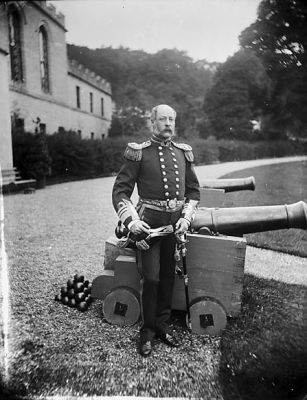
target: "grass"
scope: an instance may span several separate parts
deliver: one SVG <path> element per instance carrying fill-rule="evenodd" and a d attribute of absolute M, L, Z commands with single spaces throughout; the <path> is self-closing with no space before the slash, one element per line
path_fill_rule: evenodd
<path fill-rule="evenodd" d="M 242 170 L 223 176 L 223 178 L 237 178 L 246 177 L 251 175 L 255 177 L 256 185 L 255 191 L 245 191 L 230 193 L 227 194 L 226 200 L 223 205 L 224 207 L 237 206 L 254 206 L 284 204 L 289 204 L 304 200 L 307 204 L 307 162 L 295 162 L 293 163 L 286 163 L 264 166 Z M 246 235 L 248 243 L 260 247 L 285 252 L 303 257 L 307 257 L 307 232 L 303 230 L 290 229 L 292 230 L 283 230 L 264 232 Z"/>
<path fill-rule="evenodd" d="M 51 186 L 30 195 L 5 196 L 5 236 L 9 262 L 11 291 L 10 380 L 7 393 L 24 397 L 56 395 L 80 395 L 178 397 L 226 400 L 271 400 L 302 399 L 302 394 L 307 392 L 307 334 L 307 296 L 306 287 L 259 278 L 246 274 L 244 278 L 241 315 L 229 322 L 221 337 L 213 337 L 190 335 L 184 326 L 184 315 L 174 314 L 172 322 L 183 345 L 177 349 L 169 349 L 157 341 L 151 358 L 143 359 L 137 353 L 139 325 L 124 328 L 110 325 L 103 319 L 101 301 L 95 301 L 87 312 L 82 313 L 54 301 L 54 296 L 70 277 L 77 273 L 84 274 L 85 278 L 91 280 L 101 273 L 105 240 L 112 234 L 116 221 L 116 215 L 112 209 L 110 195 L 114 177 Z M 261 186 L 258 174 L 261 169 L 245 172 L 240 176 L 255 175 L 258 192 Z M 268 204 L 284 202 L 284 196 L 280 190 L 278 197 L 264 200 Z M 240 192 L 239 199 L 248 194 L 252 199 L 256 192 Z M 297 172 L 306 170 L 306 164 L 294 166 Z M 306 198 L 302 197 L 286 200 L 288 203 Z M 280 169 L 280 174 L 286 175 L 285 169 Z M 271 170 L 272 182 L 276 172 Z"/>
<path fill-rule="evenodd" d="M 221 347 L 222 353 L 220 375 L 223 381 L 223 389 L 224 399 L 232 399 L 241 398 L 245 400 L 264 399 L 302 399 L 307 392 L 307 341 L 306 337 L 307 317 L 307 290 L 305 286 L 290 285 L 272 280 L 265 280 L 246 274 L 244 284 L 241 315 L 236 319 L 228 323 L 227 329 L 222 336 Z M 225 178 L 239 178 L 253 175 L 256 181 L 256 188 L 254 192 L 248 191 L 229 193 L 223 206 L 227 207 L 236 206 L 253 206 L 283 204 L 289 204 L 302 200 L 307 202 L 307 162 L 300 163 L 287 163 L 246 169 L 222 176 Z M 255 246 L 307 257 L 307 231 L 291 229 L 258 233 L 246 235 L 248 243 Z M 271 260 L 267 260 L 268 267 Z"/>

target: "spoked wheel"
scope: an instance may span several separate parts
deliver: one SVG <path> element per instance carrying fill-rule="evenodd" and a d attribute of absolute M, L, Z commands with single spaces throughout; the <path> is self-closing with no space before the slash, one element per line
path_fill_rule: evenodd
<path fill-rule="evenodd" d="M 118 287 L 111 291 L 106 297 L 103 304 L 103 312 L 104 316 L 108 322 L 113 324 L 130 326 L 135 324 L 139 320 L 140 316 L 140 304 L 136 294 L 131 288 Z"/>
<path fill-rule="evenodd" d="M 195 299 L 191 304 L 190 309 L 192 331 L 199 334 L 207 334 L 212 336 L 220 334 L 223 329 L 225 329 L 227 323 L 227 319 L 226 312 L 222 304 L 217 300 L 213 298 L 207 297 L 203 297 Z"/>

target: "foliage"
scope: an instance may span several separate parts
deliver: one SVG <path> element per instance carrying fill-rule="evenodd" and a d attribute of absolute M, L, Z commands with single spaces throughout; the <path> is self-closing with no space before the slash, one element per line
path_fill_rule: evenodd
<path fill-rule="evenodd" d="M 125 148 L 128 142 L 141 142 L 149 137 L 146 131 L 140 132 L 138 136 L 124 136 L 112 137 L 102 140 L 83 139 L 75 132 L 62 130 L 52 135 L 43 136 L 45 141 L 42 145 L 42 135 L 25 132 L 21 129 L 14 129 L 13 134 L 13 145 L 14 163 L 23 178 L 32 178 L 39 179 L 49 174 L 48 182 L 68 181 L 78 179 L 85 179 L 109 175 L 118 172 L 123 162 L 123 156 Z M 205 140 L 196 138 L 185 141 L 193 147 L 196 164 L 209 164 L 228 161 L 252 159 L 267 157 L 275 157 L 307 153 L 307 144 L 289 141 L 257 141 L 250 143 L 245 141 L 229 140 L 217 140 L 213 136 Z M 175 140 L 180 142 L 180 137 Z"/>
<path fill-rule="evenodd" d="M 250 121 L 257 118 L 267 99 L 269 86 L 269 79 L 264 69 L 260 60 L 252 52 L 241 50 L 231 57 L 223 64 L 219 67 L 214 77 L 212 85 L 205 98 L 204 106 L 205 116 L 205 121 L 201 128 L 201 136 L 205 137 L 210 135 L 214 135 L 218 138 L 225 138 L 247 140 L 255 139 Z"/>
<path fill-rule="evenodd" d="M 122 47 L 115 49 L 107 47 L 94 50 L 69 44 L 68 49 L 69 57 L 75 59 L 106 79 L 111 83 L 114 100 L 120 113 L 127 115 L 128 119 L 133 118 L 131 114 L 135 108 L 142 110 L 137 125 L 142 125 L 142 115 L 157 104 L 166 103 L 175 108 L 178 114 L 177 125 L 177 131 L 180 136 L 191 137 L 197 135 L 197 125 L 202 106 L 204 96 L 210 84 L 215 66 L 205 61 L 195 63 L 185 52 L 174 49 L 170 50 L 164 49 L 154 54 L 149 54 L 143 51 L 135 51 Z M 136 134 L 130 130 L 122 132 L 119 128 L 118 114 L 113 125 L 117 126 L 116 131 L 112 130 L 112 135 L 116 132 L 126 134 Z"/>
<path fill-rule="evenodd" d="M 109 137 L 124 136 L 138 136 L 147 133 L 147 137 L 149 134 L 148 121 L 148 117 L 147 112 L 137 107 L 128 106 L 128 107 L 119 109 L 113 114 L 111 126 L 109 132 Z"/>
<path fill-rule="evenodd" d="M 96 171 L 96 163 L 95 150 L 92 142 L 81 138 L 75 133 L 71 131 L 68 132 L 62 131 L 48 137 L 48 144 L 52 161 L 52 172 L 53 176 L 72 177 L 82 177 L 82 178 L 94 176 Z"/>
<path fill-rule="evenodd" d="M 264 111 L 265 122 L 272 136 L 282 135 L 307 137 L 307 115 L 305 111 L 307 107 L 307 91 L 305 83 L 307 78 L 307 5 L 305 0 L 289 0 L 285 1 L 271 0 L 262 0 L 259 6 L 257 20 L 242 32 L 240 36 L 241 46 L 254 52 L 261 60 L 271 80 L 271 97 L 267 107 Z"/>
<path fill-rule="evenodd" d="M 24 129 L 17 128 L 12 130 L 13 153 L 14 165 L 18 170 L 23 178 L 31 178 L 39 180 L 42 179 L 51 173 L 50 166 L 51 168 L 51 160 L 46 139 L 46 135 L 42 133 L 37 133 L 33 134 L 28 132 L 24 132 Z"/>

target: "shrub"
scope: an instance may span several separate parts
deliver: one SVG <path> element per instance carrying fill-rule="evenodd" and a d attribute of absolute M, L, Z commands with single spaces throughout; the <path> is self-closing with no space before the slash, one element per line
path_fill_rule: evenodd
<path fill-rule="evenodd" d="M 140 142 L 148 139 L 148 135 L 133 137 L 126 137 L 108 138 L 104 140 L 95 140 L 83 139 L 72 131 L 62 131 L 46 137 L 47 143 L 43 144 L 40 135 L 16 131 L 13 135 L 14 157 L 14 164 L 25 179 L 29 177 L 38 179 L 41 174 L 48 174 L 51 165 L 52 174 L 49 180 L 58 182 L 63 181 L 98 177 L 113 174 L 118 172 L 123 162 L 123 153 L 128 142 Z M 307 143 L 299 143 L 291 141 L 261 141 L 253 142 L 230 140 L 217 140 L 212 136 L 206 139 L 192 139 L 185 141 L 193 147 L 196 164 L 204 164 L 262 158 L 307 154 Z M 181 142 L 180 138 L 175 141 Z"/>
<path fill-rule="evenodd" d="M 13 155 L 14 165 L 18 170 L 23 178 L 32 178 L 39 181 L 43 179 L 51 173 L 51 159 L 49 153 L 45 134 L 41 133 L 37 133 L 33 134 L 25 131 L 21 128 L 17 128 L 12 131 Z"/>
<path fill-rule="evenodd" d="M 82 139 L 75 133 L 71 131 L 68 132 L 62 131 L 55 134 L 48 136 L 48 145 L 52 161 L 52 177 L 67 179 L 68 178 L 90 178 L 96 176 L 97 165 L 96 150 L 95 145 L 97 141 L 91 141 Z"/>

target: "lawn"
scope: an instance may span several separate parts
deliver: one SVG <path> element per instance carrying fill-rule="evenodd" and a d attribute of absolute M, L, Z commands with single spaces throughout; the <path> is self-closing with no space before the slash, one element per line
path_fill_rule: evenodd
<path fill-rule="evenodd" d="M 270 165 L 242 170 L 223 176 L 223 178 L 237 178 L 246 177 L 251 175 L 255 177 L 256 185 L 255 191 L 242 191 L 227 194 L 223 207 L 242 206 L 257 206 L 266 205 L 289 204 L 304 200 L 307 204 L 307 162 L 296 162 L 292 163 L 287 163 Z M 248 243 L 256 246 L 285 252 L 303 257 L 307 257 L 307 231 L 292 229 L 288 230 L 284 230 L 272 231 L 246 235 Z"/>
<path fill-rule="evenodd" d="M 307 393 L 307 311 L 307 296 L 306 287 L 261 278 L 246 274 L 244 278 L 241 315 L 229 322 L 221 337 L 190 335 L 185 327 L 183 314 L 174 314 L 172 322 L 183 344 L 179 349 L 169 349 L 157 341 L 151 358 L 143 359 L 137 353 L 139 325 L 123 328 L 108 324 L 103 318 L 101 301 L 95 301 L 86 313 L 82 313 L 54 301 L 54 297 L 62 285 L 77 272 L 91 280 L 101 273 L 105 240 L 112 234 L 117 218 L 112 208 L 110 194 L 114 178 L 106 178 L 51 186 L 30 195 L 5 196 L 5 237 L 9 263 L 11 292 L 10 349 L 10 380 L 8 390 L 24 397 L 56 395 L 180 397 L 219 400 L 271 400 L 302 399 L 302 393 Z M 246 201 L 237 205 L 289 203 L 306 199 L 306 178 L 303 173 L 307 164 L 290 164 L 292 173 L 287 176 L 289 165 L 271 169 L 266 182 L 260 180 L 261 168 L 241 172 L 235 176 L 255 175 L 257 188 L 256 192 L 240 192 L 229 197 L 229 203 L 237 197 Z M 282 190 L 272 183 L 279 173 L 287 183 Z M 285 243 L 295 244 L 291 237 L 301 232 L 292 230 L 286 233 Z M 271 198 L 260 198 L 261 186 L 266 186 L 265 192 L 272 192 Z M 295 187 L 293 175 L 300 178 Z"/>

